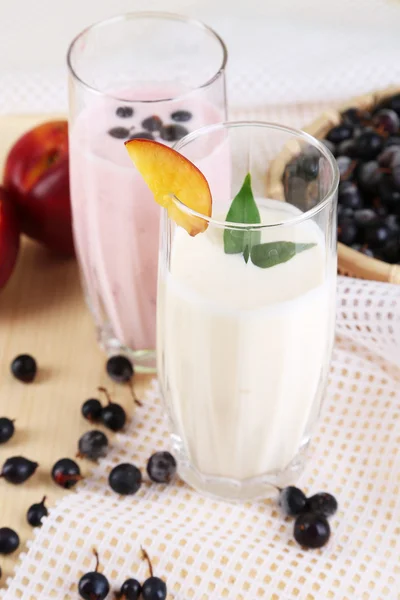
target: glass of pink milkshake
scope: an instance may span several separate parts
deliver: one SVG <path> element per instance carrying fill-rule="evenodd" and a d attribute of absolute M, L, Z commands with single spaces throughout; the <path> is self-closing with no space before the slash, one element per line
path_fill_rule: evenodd
<path fill-rule="evenodd" d="M 181 16 L 167 13 L 139 12 L 116 17 L 87 28 L 73 40 L 68 52 L 70 111 L 70 170 L 74 236 L 86 299 L 95 321 L 100 345 L 109 353 L 128 353 L 139 371 L 152 371 L 155 367 L 157 267 L 160 210 L 139 173 L 133 167 L 124 146 L 124 141 L 137 137 L 153 139 L 172 146 L 187 134 L 202 126 L 222 121 L 226 118 L 225 70 L 227 53 L 224 43 L 214 31 L 200 22 Z"/>

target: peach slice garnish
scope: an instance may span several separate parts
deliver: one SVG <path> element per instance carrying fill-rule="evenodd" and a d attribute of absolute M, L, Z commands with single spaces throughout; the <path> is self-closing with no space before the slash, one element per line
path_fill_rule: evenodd
<path fill-rule="evenodd" d="M 142 139 L 133 139 L 125 143 L 129 156 L 152 192 L 157 203 L 167 209 L 169 217 L 182 227 L 192 236 L 205 231 L 208 226 L 208 221 L 191 214 L 177 203 L 176 198 L 184 205 L 190 209 L 207 217 L 211 217 L 212 197 L 207 180 L 198 168 L 190 161 L 176 151 L 165 145 L 154 141 Z"/>

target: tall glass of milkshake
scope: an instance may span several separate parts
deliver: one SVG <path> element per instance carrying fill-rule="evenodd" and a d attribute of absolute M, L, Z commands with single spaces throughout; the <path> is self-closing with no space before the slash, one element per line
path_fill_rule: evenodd
<path fill-rule="evenodd" d="M 265 495 L 271 487 L 293 483 L 304 466 L 305 453 L 324 398 L 334 336 L 336 269 L 336 197 L 339 176 L 335 160 L 323 144 L 304 133 L 268 123 L 242 122 L 209 126 L 187 136 L 176 144 L 175 149 L 194 164 L 206 177 L 212 196 L 212 212 L 210 217 L 195 212 L 175 196 L 176 209 L 190 217 L 205 221 L 201 233 L 192 235 L 163 212 L 161 230 L 158 294 L 158 369 L 181 477 L 198 490 L 229 499 L 247 499 Z M 267 175 L 277 156 L 291 156 L 291 177 L 271 185 Z"/>
<path fill-rule="evenodd" d="M 99 341 L 108 353 L 128 352 L 139 370 L 150 371 L 155 367 L 156 304 L 158 241 L 160 211 L 139 173 L 132 167 L 124 147 L 124 140 L 135 138 L 145 138 L 171 145 L 190 132 L 202 126 L 224 120 L 226 116 L 225 80 L 226 48 L 217 34 L 201 23 L 178 15 L 151 12 L 126 14 L 94 25 L 85 30 L 72 42 L 68 54 L 70 101 L 70 171 L 74 235 L 86 299 L 95 320 Z"/>

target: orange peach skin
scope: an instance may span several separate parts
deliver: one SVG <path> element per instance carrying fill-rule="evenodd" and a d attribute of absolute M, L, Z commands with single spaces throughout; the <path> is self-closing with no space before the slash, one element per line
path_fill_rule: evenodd
<path fill-rule="evenodd" d="M 198 168 L 186 158 L 174 150 L 160 143 L 142 139 L 134 139 L 125 143 L 129 156 L 152 192 L 157 203 L 167 209 L 170 218 L 183 228 L 192 236 L 205 231 L 208 226 L 208 221 L 185 211 L 185 207 L 210 218 L 212 209 L 212 199 L 210 189 L 207 180 Z M 180 207 L 179 202 L 185 205 Z"/>

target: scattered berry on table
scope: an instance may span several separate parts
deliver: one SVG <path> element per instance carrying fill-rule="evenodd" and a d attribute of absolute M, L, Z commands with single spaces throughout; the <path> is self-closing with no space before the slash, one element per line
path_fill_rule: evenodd
<path fill-rule="evenodd" d="M 160 132 L 160 136 L 164 141 L 171 142 L 177 141 L 189 133 L 187 129 L 181 125 L 166 125 L 161 128 Z"/>
<path fill-rule="evenodd" d="M 61 487 L 68 489 L 72 488 L 76 483 L 82 479 L 79 466 L 76 462 L 68 458 L 64 458 L 57 461 L 53 466 L 51 474 L 53 481 Z"/>
<path fill-rule="evenodd" d="M 178 110 L 172 113 L 171 114 L 171 119 L 176 122 L 186 122 L 192 119 L 192 113 L 186 110 Z"/>
<path fill-rule="evenodd" d="M 130 360 L 126 357 L 122 355 L 114 355 L 108 359 L 106 366 L 107 372 L 110 378 L 119 383 L 125 383 L 131 380 L 134 374 L 134 369 L 132 364 Z"/>
<path fill-rule="evenodd" d="M 116 109 L 116 115 L 121 118 L 128 118 L 133 116 L 134 112 L 133 108 L 129 106 L 121 106 Z"/>
<path fill-rule="evenodd" d="M 142 478 L 141 471 L 134 465 L 127 463 L 123 463 L 114 467 L 110 472 L 108 480 L 110 486 L 113 491 L 121 495 L 131 495 L 136 493 L 141 488 Z"/>
<path fill-rule="evenodd" d="M 101 403 L 98 399 L 90 398 L 83 403 L 81 410 L 83 417 L 92 422 L 96 422 L 100 420 L 102 408 L 103 408 Z"/>
<path fill-rule="evenodd" d="M 115 598 L 123 600 L 139 600 L 141 596 L 142 591 L 142 587 L 138 581 L 134 578 L 130 578 L 125 581 L 121 587 L 120 591 L 115 594 Z"/>
<path fill-rule="evenodd" d="M 298 488 L 294 486 L 288 486 L 280 490 L 278 502 L 283 512 L 287 516 L 295 516 L 299 514 L 304 511 L 306 504 L 307 498 L 303 491 Z"/>
<path fill-rule="evenodd" d="M 158 577 L 154 576 L 152 563 L 148 554 L 147 551 L 141 548 L 142 554 L 142 558 L 147 561 L 150 573 L 150 577 L 146 579 L 142 586 L 142 596 L 143 600 L 165 600 L 167 597 L 167 587 L 164 581 Z"/>
<path fill-rule="evenodd" d="M 153 116 L 148 117 L 142 121 L 142 127 L 146 130 L 150 132 L 154 132 L 160 130 L 162 126 L 162 122 L 161 118 L 156 115 L 151 115 Z"/>
<path fill-rule="evenodd" d="M 27 354 L 23 354 L 18 356 L 12 361 L 11 366 L 11 371 L 15 378 L 25 383 L 29 383 L 33 381 L 36 375 L 37 371 L 37 365 L 35 359 L 31 356 Z"/>
<path fill-rule="evenodd" d="M 5 443 L 11 439 L 14 434 L 15 429 L 14 425 L 14 421 L 6 417 L 2 417 L 1 419 L 0 417 L 0 444 L 1 444 Z"/>
<path fill-rule="evenodd" d="M 294 538 L 298 544 L 306 548 L 311 548 L 313 549 L 320 548 L 326 544 L 330 537 L 330 527 L 326 517 L 320 514 L 312 513 L 304 513 L 297 516 L 294 526 Z"/>
<path fill-rule="evenodd" d="M 21 456 L 17 456 L 6 459 L 1 472 L 0 477 L 4 478 L 8 482 L 14 484 L 21 484 L 28 480 L 35 472 L 39 464 Z"/>
<path fill-rule="evenodd" d="M 48 511 L 45 505 L 46 497 L 43 497 L 42 502 L 34 504 L 28 509 L 27 514 L 27 520 L 29 524 L 33 527 L 38 527 L 42 525 L 42 519 L 48 515 Z"/>
<path fill-rule="evenodd" d="M 7 555 L 13 553 L 19 546 L 20 542 L 18 534 L 12 529 L 7 527 L 2 527 L 0 530 L 0 554 Z"/>
<path fill-rule="evenodd" d="M 336 513 L 338 508 L 338 504 L 336 498 L 332 495 L 326 492 L 320 492 L 315 494 L 307 499 L 306 508 L 306 512 L 312 512 L 310 513 L 320 514 L 326 517 L 329 517 Z"/>
<path fill-rule="evenodd" d="M 151 481 L 158 483 L 169 483 L 176 474 L 177 464 L 175 459 L 172 454 L 166 451 L 160 451 L 152 455 L 148 461 L 147 466 L 147 472 Z"/>
<path fill-rule="evenodd" d="M 95 570 L 84 574 L 81 578 L 78 585 L 78 590 L 81 597 L 85 600 L 104 600 L 110 591 L 110 586 L 108 580 L 103 574 L 98 572 L 99 564 L 99 558 L 97 552 L 93 551 L 96 558 L 96 563 Z"/>
<path fill-rule="evenodd" d="M 147 579 L 143 584 L 142 589 L 142 596 L 143 600 L 165 600 L 167 597 L 167 587 L 164 581 L 157 577 L 152 576 Z"/>
<path fill-rule="evenodd" d="M 103 425 L 115 432 L 123 429 L 127 419 L 125 410 L 122 406 L 116 403 L 112 402 L 111 398 L 106 388 L 102 387 L 97 388 L 106 395 L 108 402 L 106 406 L 102 408 L 101 416 L 101 420 Z"/>
<path fill-rule="evenodd" d="M 95 461 L 106 456 L 108 449 L 108 438 L 102 431 L 96 430 L 92 430 L 83 434 L 80 438 L 78 444 L 78 456 L 84 458 L 82 457 Z"/>
<path fill-rule="evenodd" d="M 115 128 L 111 128 L 108 132 L 110 136 L 115 138 L 118 139 L 128 139 L 129 137 L 129 129 L 128 129 L 124 127 L 113 127 Z"/>

